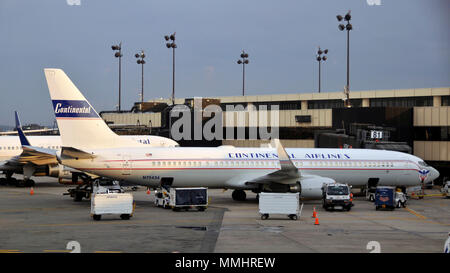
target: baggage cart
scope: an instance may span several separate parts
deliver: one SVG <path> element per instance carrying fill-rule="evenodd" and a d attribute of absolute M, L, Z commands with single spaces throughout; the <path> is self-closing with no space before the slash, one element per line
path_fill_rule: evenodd
<path fill-rule="evenodd" d="M 301 213 L 301 209 L 299 206 L 299 193 L 275 193 L 261 192 L 259 195 L 259 211 L 262 220 L 268 219 L 270 215 L 277 214 L 283 214 L 288 216 L 292 220 L 296 220 L 300 217 Z"/>
<path fill-rule="evenodd" d="M 129 220 L 133 216 L 135 205 L 133 199 L 133 195 L 129 193 L 125 193 L 121 187 L 115 184 L 112 187 L 102 186 L 98 181 L 94 184 L 93 189 L 94 191 L 91 197 L 91 215 L 93 219 L 97 221 L 101 220 L 102 215 L 120 215 L 121 219 L 125 220 Z"/>
<path fill-rule="evenodd" d="M 166 188 L 162 187 L 156 194 L 155 201 L 155 206 L 160 206 L 166 208 L 171 208 L 175 211 L 179 211 L 183 209 L 188 210 L 191 208 L 195 208 L 200 211 L 204 211 L 208 206 L 208 195 L 207 188 L 203 187 L 187 188 Z"/>

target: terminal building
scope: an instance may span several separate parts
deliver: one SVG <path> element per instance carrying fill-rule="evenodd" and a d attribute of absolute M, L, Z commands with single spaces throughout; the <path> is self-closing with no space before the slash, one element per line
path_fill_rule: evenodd
<path fill-rule="evenodd" d="M 397 150 L 414 154 L 439 170 L 442 178 L 450 175 L 450 87 L 443 88 L 433 88 L 361 91 L 351 91 L 349 95 L 350 107 L 346 103 L 346 95 L 342 92 L 282 94 L 246 96 L 232 96 L 201 98 L 175 98 L 175 105 L 185 105 L 191 109 L 204 109 L 209 105 L 218 105 L 222 108 L 223 139 L 209 141 L 205 139 L 177 140 L 181 146 L 211 146 L 230 145 L 238 147 L 259 147 L 270 141 L 261 139 L 259 134 L 250 138 L 251 132 L 262 123 L 251 118 L 265 119 L 264 125 L 278 124 L 279 138 L 285 147 L 363 148 Z M 136 104 L 128 111 L 104 111 L 99 114 L 118 134 L 152 134 L 171 137 L 170 129 L 176 120 L 168 115 L 172 107 L 172 99 L 158 99 Z M 245 137 L 239 139 L 235 137 L 227 138 L 226 130 L 230 129 L 238 135 L 237 130 L 245 130 Z M 202 117 L 202 125 L 210 119 Z M 278 109 L 275 116 L 274 106 Z"/>

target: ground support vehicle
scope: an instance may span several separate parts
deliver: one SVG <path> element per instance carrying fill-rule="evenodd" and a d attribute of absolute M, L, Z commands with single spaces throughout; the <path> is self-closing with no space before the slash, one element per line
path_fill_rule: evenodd
<path fill-rule="evenodd" d="M 447 198 L 450 198 L 450 181 L 445 181 L 443 184 L 443 186 L 441 190 L 442 194 Z"/>
<path fill-rule="evenodd" d="M 383 209 L 394 210 L 396 205 L 395 202 L 395 187 L 385 186 L 378 186 L 376 189 L 375 195 L 375 199 L 374 203 L 375 203 L 376 210 Z"/>
<path fill-rule="evenodd" d="M 331 209 L 340 208 L 344 210 L 350 211 L 353 204 L 351 188 L 348 184 L 332 183 L 330 184 L 324 184 L 322 187 L 322 204 L 324 209 L 327 210 Z"/>
<path fill-rule="evenodd" d="M 299 193 L 283 193 L 261 192 L 259 195 L 259 211 L 262 220 L 268 219 L 270 215 L 275 214 L 283 214 L 288 216 L 292 220 L 296 220 L 300 217 L 301 213 L 301 209 L 299 206 Z"/>
<path fill-rule="evenodd" d="M 188 210 L 191 208 L 195 208 L 200 211 L 204 211 L 208 206 L 208 197 L 207 188 L 202 187 L 188 188 L 183 188 L 163 187 L 158 189 L 156 194 L 155 201 L 155 205 L 166 208 L 171 208 L 175 211 L 179 211 L 183 209 Z"/>
<path fill-rule="evenodd" d="M 398 188 L 395 194 L 395 203 L 397 208 L 404 207 L 406 207 L 407 197 L 405 193 L 404 193 L 399 189 Z"/>
<path fill-rule="evenodd" d="M 110 188 L 103 186 L 101 186 L 99 182 L 94 182 L 93 191 L 91 198 L 91 215 L 95 221 L 101 220 L 102 215 L 120 215 L 121 219 L 125 220 L 129 220 L 133 216 L 135 205 L 133 199 L 133 195 L 129 193 L 125 193 L 121 188 L 114 187 Z"/>

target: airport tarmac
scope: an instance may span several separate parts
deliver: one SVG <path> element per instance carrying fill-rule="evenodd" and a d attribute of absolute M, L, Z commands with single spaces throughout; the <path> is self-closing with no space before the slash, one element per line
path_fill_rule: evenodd
<path fill-rule="evenodd" d="M 144 186 L 132 192 L 136 201 L 135 215 L 129 220 L 122 220 L 117 216 L 104 216 L 101 221 L 94 221 L 90 216 L 90 201 L 74 202 L 70 197 L 61 195 L 71 186 L 60 185 L 48 178 L 38 178 L 34 190 L 34 195 L 30 195 L 30 188 L 20 188 L 9 186 L 0 186 L 0 252 L 50 253 L 59 252 L 70 252 L 66 247 L 71 240 L 79 243 L 81 252 L 92 253 L 131 252 L 147 253 L 188 252 L 213 252 L 220 253 L 237 252 L 260 253 L 287 252 L 310 253 L 340 253 L 344 252 L 359 253 L 371 252 L 367 247 L 369 242 L 378 241 L 381 252 L 410 253 L 443 252 L 443 246 L 450 230 L 450 200 L 442 197 L 426 197 L 421 200 L 409 199 L 407 208 L 401 208 L 394 211 L 376 211 L 373 204 L 360 197 L 356 197 L 354 201 L 355 205 L 350 212 L 327 212 L 322 209 L 320 200 L 305 201 L 301 217 L 297 221 L 289 220 L 287 216 L 271 217 L 267 220 L 261 220 L 255 194 L 247 192 L 248 201 L 242 202 L 233 201 L 231 197 L 232 191 L 208 190 L 211 202 L 209 208 L 203 212 L 195 210 L 176 212 L 153 206 L 154 192 L 147 196 Z M 313 207 L 315 207 L 319 218 L 319 225 L 315 225 L 312 216 Z M 426 193 L 438 193 L 437 188 Z"/>

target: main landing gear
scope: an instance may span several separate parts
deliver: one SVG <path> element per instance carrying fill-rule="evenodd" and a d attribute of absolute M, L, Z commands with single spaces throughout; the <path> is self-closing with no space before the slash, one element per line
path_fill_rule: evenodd
<path fill-rule="evenodd" d="M 33 180 L 29 179 L 19 180 L 15 178 L 14 178 L 11 176 L 15 173 L 6 172 L 8 173 L 5 173 L 6 178 L 0 178 L 0 185 L 9 185 L 19 187 L 32 187 L 36 184 L 35 183 Z"/>
<path fill-rule="evenodd" d="M 245 201 L 246 199 L 246 194 L 244 190 L 234 190 L 232 194 L 232 196 L 233 200 L 238 201 Z"/>

